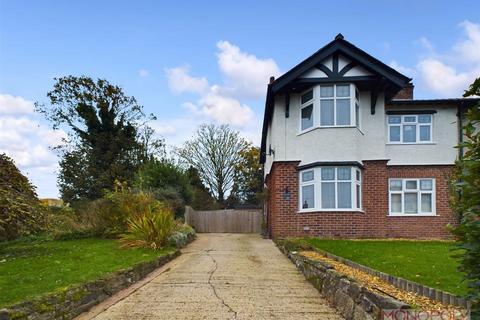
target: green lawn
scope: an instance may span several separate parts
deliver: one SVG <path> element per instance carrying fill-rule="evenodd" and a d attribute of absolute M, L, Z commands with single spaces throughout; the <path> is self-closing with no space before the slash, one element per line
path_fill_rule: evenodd
<path fill-rule="evenodd" d="M 436 288 L 458 295 L 464 295 L 466 292 L 466 284 L 462 281 L 462 275 L 457 271 L 458 261 L 451 256 L 457 252 L 452 252 L 453 242 L 435 241 L 413 241 L 391 240 L 327 240 L 314 238 L 306 239 L 307 242 L 315 247 L 370 267 L 377 270 Z"/>
<path fill-rule="evenodd" d="M 57 241 L 17 242 L 8 244 L 0 243 L 0 307 L 9 304 L 74 284 L 80 283 L 98 278 L 108 273 L 131 266 L 137 263 L 152 260 L 159 256 L 175 250 L 171 248 L 155 251 L 147 249 L 120 249 L 116 240 L 100 239 L 81 239 L 79 240 Z"/>

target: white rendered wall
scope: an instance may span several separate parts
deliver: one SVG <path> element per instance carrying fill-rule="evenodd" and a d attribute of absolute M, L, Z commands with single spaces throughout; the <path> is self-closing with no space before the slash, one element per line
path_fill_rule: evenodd
<path fill-rule="evenodd" d="M 360 92 L 360 129 L 355 127 L 343 128 L 317 128 L 300 134 L 299 126 L 300 120 L 299 95 L 292 95 L 290 102 L 290 114 L 288 118 L 285 117 L 285 96 L 276 96 L 274 112 L 267 136 L 265 174 L 269 172 L 273 161 L 287 161 L 292 160 L 301 161 L 300 165 L 321 161 L 355 161 L 389 159 L 388 165 L 429 164 L 453 164 L 457 155 L 457 151 L 454 147 L 457 142 L 457 126 L 456 109 L 452 107 L 439 108 L 438 106 L 423 107 L 420 109 L 437 110 L 433 117 L 433 143 L 426 145 L 417 144 L 413 145 L 390 145 L 387 141 L 387 129 L 385 108 L 383 95 L 378 96 L 375 115 L 370 114 L 370 91 Z M 269 156 L 268 154 L 269 144 L 276 154 Z M 406 110 L 396 106 L 394 110 Z M 318 109 L 316 109 L 315 117 L 318 117 Z"/>
<path fill-rule="evenodd" d="M 458 120 L 456 115 L 457 111 L 455 107 L 446 107 L 431 106 L 420 108 L 423 110 L 429 110 L 433 109 L 437 111 L 433 116 L 433 143 L 429 144 L 400 145 L 386 144 L 386 157 L 390 159 L 388 165 L 400 165 L 407 164 L 411 165 L 418 164 L 453 164 L 457 158 L 458 150 L 454 147 L 458 142 Z M 385 135 L 387 135 L 387 130 L 385 124 Z M 400 107 L 395 108 L 400 110 Z"/>

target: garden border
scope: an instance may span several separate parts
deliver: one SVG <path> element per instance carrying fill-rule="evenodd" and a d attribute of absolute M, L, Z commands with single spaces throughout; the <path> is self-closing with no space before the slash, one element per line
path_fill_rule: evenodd
<path fill-rule="evenodd" d="M 438 302 L 468 309 L 471 307 L 471 303 L 463 297 L 457 296 L 441 290 L 430 287 L 399 277 L 384 273 L 345 258 L 335 255 L 323 250 L 315 248 L 315 250 L 326 257 L 362 271 L 369 274 L 377 277 L 400 289 L 417 294 Z"/>
<path fill-rule="evenodd" d="M 25 319 L 34 320 L 61 319 L 72 319 L 85 312 L 101 302 L 138 281 L 142 279 L 155 270 L 181 255 L 181 251 L 177 248 L 175 251 L 150 261 L 139 263 L 129 268 L 118 270 L 103 277 L 82 284 L 74 285 L 68 287 L 51 293 L 46 293 L 36 298 L 20 302 L 0 309 L 0 320 L 21 320 Z M 187 244 L 193 241 L 196 237 L 189 235 L 187 239 Z"/>
<path fill-rule="evenodd" d="M 292 251 L 286 245 L 276 241 L 277 246 L 296 266 L 304 275 L 308 281 L 312 283 L 316 289 L 320 291 L 329 303 L 334 307 L 347 319 L 363 320 L 364 319 L 381 319 L 383 310 L 396 310 L 401 313 L 414 309 L 409 305 L 392 297 L 379 294 L 365 287 L 356 280 L 338 272 L 332 266 L 325 262 L 313 260 L 300 255 L 296 251 Z M 371 273 L 367 269 L 375 272 L 374 276 L 379 276 L 377 271 L 350 261 L 353 265 L 348 265 L 355 268 L 361 266 L 360 270 Z M 348 260 L 325 252 L 320 251 L 321 254 L 328 254 L 330 258 L 342 262 Z M 396 277 L 382 273 L 388 277 L 394 278 Z"/>

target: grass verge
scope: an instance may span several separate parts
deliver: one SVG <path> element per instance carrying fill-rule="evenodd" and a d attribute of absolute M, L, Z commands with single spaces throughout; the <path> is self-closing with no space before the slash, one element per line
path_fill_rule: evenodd
<path fill-rule="evenodd" d="M 462 280 L 462 275 L 457 269 L 459 263 L 457 259 L 453 257 L 458 251 L 453 252 L 454 246 L 453 242 L 439 241 L 382 240 L 335 240 L 312 238 L 304 238 L 300 239 L 290 239 L 301 247 L 311 246 L 318 249 L 326 251 L 380 271 L 461 296 L 466 294 L 466 285 Z"/>

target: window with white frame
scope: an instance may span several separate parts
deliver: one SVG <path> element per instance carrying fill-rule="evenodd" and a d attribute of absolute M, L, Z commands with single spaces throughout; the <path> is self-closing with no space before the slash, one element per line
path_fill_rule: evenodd
<path fill-rule="evenodd" d="M 351 84 L 339 84 L 337 85 L 320 85 L 320 127 L 331 126 L 352 126 L 352 103 Z"/>
<path fill-rule="evenodd" d="M 301 181 L 300 185 L 301 191 L 300 189 L 301 197 L 301 209 L 310 209 L 315 208 L 315 184 L 314 182 L 315 174 L 314 170 L 307 170 L 302 172 L 301 173 Z"/>
<path fill-rule="evenodd" d="M 414 143 L 427 143 L 432 142 L 432 114 L 421 114 L 417 115 L 388 115 L 388 129 L 389 143 L 405 144 Z"/>
<path fill-rule="evenodd" d="M 427 178 L 422 178 L 420 179 L 389 179 L 389 215 L 435 215 L 435 179 Z"/>
<path fill-rule="evenodd" d="M 352 84 L 331 84 L 327 85 L 318 85 L 303 92 L 300 96 L 300 133 L 314 127 L 346 127 L 355 126 L 359 127 L 360 109 L 359 94 L 357 88 Z"/>
<path fill-rule="evenodd" d="M 301 103 L 300 107 L 301 111 L 301 131 L 307 130 L 308 129 L 314 126 L 314 93 L 313 89 L 311 89 L 301 95 L 300 100 L 301 98 Z"/>
<path fill-rule="evenodd" d="M 334 167 L 332 166 L 325 166 L 304 170 L 300 172 L 300 211 L 349 211 L 361 209 L 361 170 L 355 167 L 343 166 Z"/>

